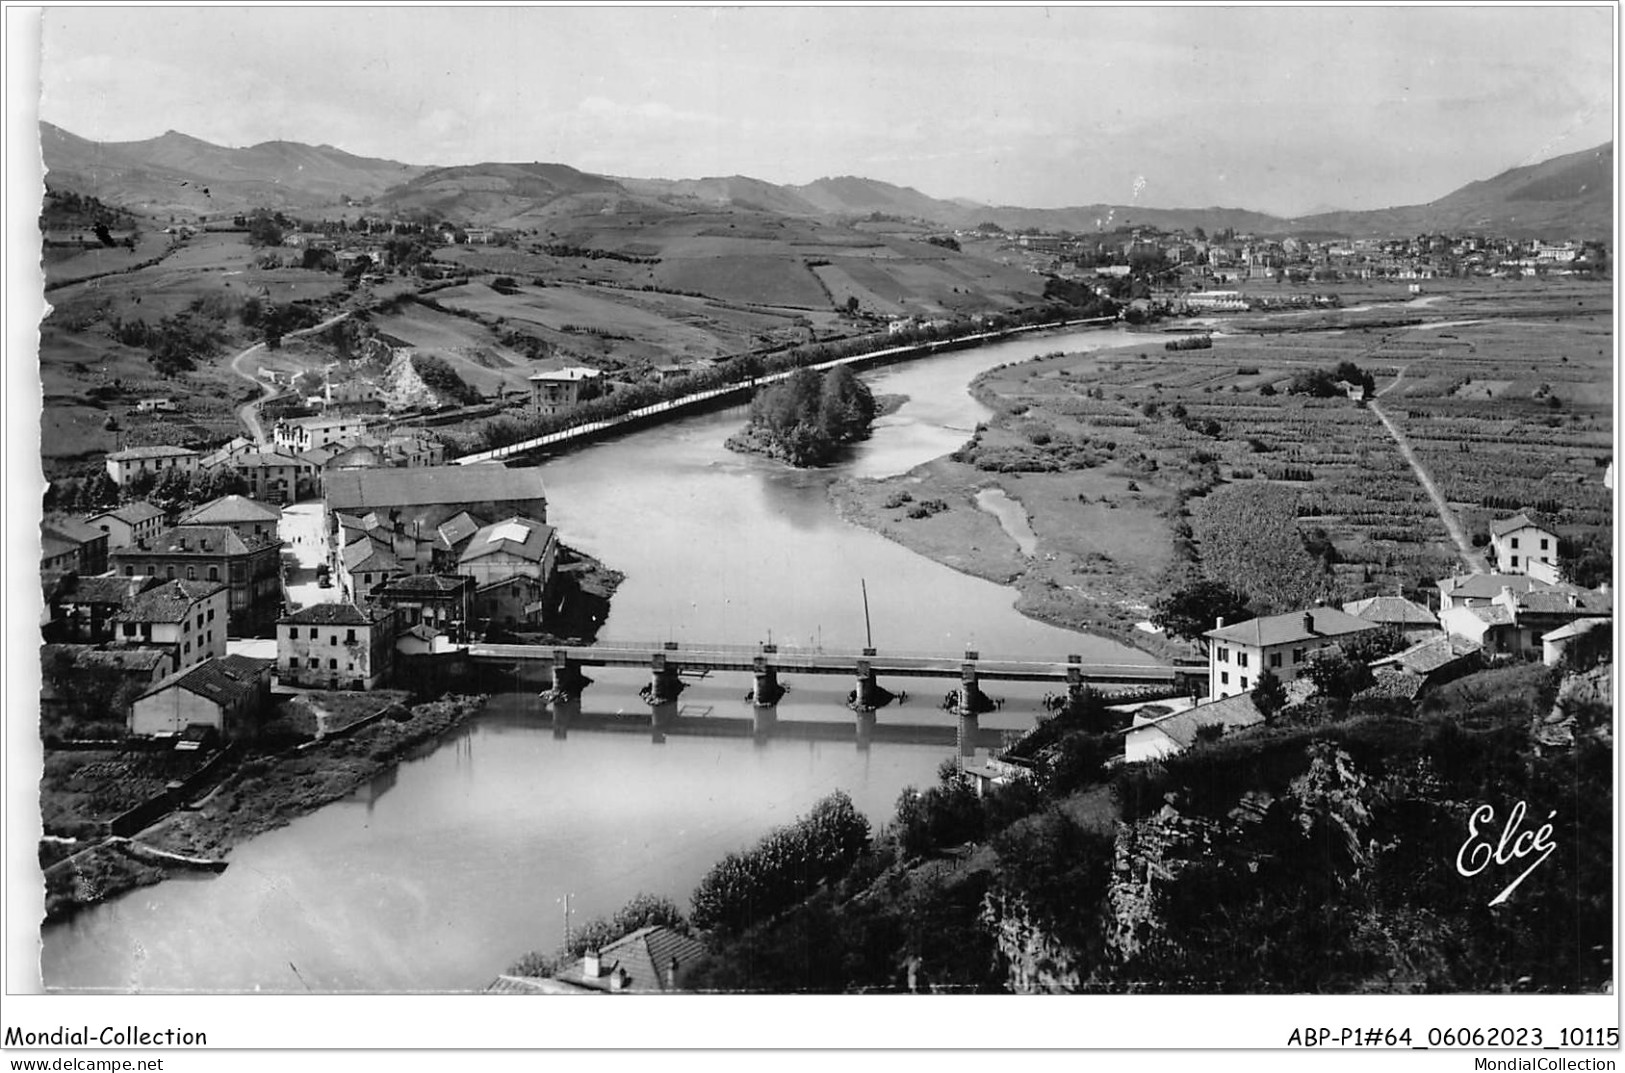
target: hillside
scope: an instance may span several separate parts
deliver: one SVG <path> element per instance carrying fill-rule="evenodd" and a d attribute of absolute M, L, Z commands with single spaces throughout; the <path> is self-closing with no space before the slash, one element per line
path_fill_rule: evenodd
<path fill-rule="evenodd" d="M 431 211 L 468 224 L 540 228 L 563 216 L 613 215 L 660 218 L 694 212 L 740 212 L 783 218 L 853 220 L 879 215 L 944 228 L 969 228 L 988 221 L 1003 228 L 1086 233 L 1135 223 L 1167 230 L 1200 228 L 1266 235 L 1316 233 L 1369 236 L 1472 232 L 1520 237 L 1603 237 L 1612 233 L 1613 144 L 1518 168 L 1472 183 L 1430 203 L 1359 212 L 1326 212 L 1290 220 L 1243 209 L 1218 207 L 1171 209 L 1103 204 L 1044 209 L 987 205 L 964 199 L 940 199 L 908 187 L 855 176 L 826 177 L 804 185 L 779 185 L 746 176 L 669 179 L 610 178 L 556 163 L 484 163 L 433 168 L 356 156 L 332 147 L 277 141 L 240 149 L 221 147 L 174 131 L 141 142 L 96 143 L 42 122 L 42 151 L 54 185 L 97 197 L 108 204 L 141 210 L 215 215 L 252 206 L 311 207 L 370 197 L 387 211 Z"/>
<path fill-rule="evenodd" d="M 1469 232 L 1493 233 L 1520 238 L 1543 237 L 1606 238 L 1612 234 L 1614 154 L 1612 142 L 1595 148 L 1508 170 L 1489 179 L 1474 182 L 1430 203 L 1372 211 L 1331 213 L 1303 218 L 1295 222 L 1301 228 L 1355 234 L 1408 235 L 1438 232 L 1450 233 Z"/>
<path fill-rule="evenodd" d="M 427 169 L 397 162 L 356 156 L 334 147 L 279 141 L 239 149 L 223 147 L 173 131 L 152 139 L 130 142 L 93 142 L 47 123 L 41 123 L 41 148 L 49 181 L 111 203 L 153 212 L 225 213 L 252 206 L 289 207 L 328 205 L 344 199 L 372 197 L 413 178 Z"/>

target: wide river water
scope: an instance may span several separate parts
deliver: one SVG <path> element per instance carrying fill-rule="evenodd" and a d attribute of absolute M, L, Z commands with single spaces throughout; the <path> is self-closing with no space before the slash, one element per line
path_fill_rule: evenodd
<path fill-rule="evenodd" d="M 135 890 L 43 931 L 42 973 L 47 988 L 136 991 L 441 992 L 481 989 L 521 953 L 560 945 L 567 894 L 574 924 L 611 913 L 639 891 L 667 895 L 682 905 L 713 862 L 797 816 L 831 790 L 844 789 L 878 828 L 905 786 L 928 786 L 954 747 L 874 738 L 859 744 L 842 677 L 787 677 L 790 692 L 777 709 L 785 732 L 765 738 L 682 734 L 682 721 L 750 720 L 746 675 L 689 681 L 676 729 L 655 735 L 637 691 L 644 674 L 604 669 L 582 699 L 588 719 L 560 734 L 531 688 L 502 687 L 484 711 L 423 757 L 405 762 L 361 792 L 235 848 L 225 873 Z M 908 396 L 846 460 L 824 471 L 799 471 L 725 450 L 722 442 L 746 420 L 743 408 L 685 418 L 544 463 L 550 516 L 564 540 L 628 574 L 600 636 L 620 640 L 859 647 L 865 643 L 864 583 L 876 648 L 1059 658 L 1078 653 L 1087 662 L 1151 662 L 1126 646 L 1037 623 L 1013 611 L 1014 591 L 943 567 L 839 518 L 826 493 L 832 479 L 894 475 L 958 448 L 988 414 L 965 389 L 985 369 L 1047 353 L 1123 345 L 1136 337 L 1118 330 L 1090 330 L 1028 338 L 881 369 L 863 377 L 876 393 Z M 911 697 L 878 713 L 880 725 L 952 726 L 938 705 L 945 682 L 885 680 Z M 1044 687 L 995 683 L 987 690 L 1006 702 L 980 726 L 1014 731 L 1032 725 Z"/>

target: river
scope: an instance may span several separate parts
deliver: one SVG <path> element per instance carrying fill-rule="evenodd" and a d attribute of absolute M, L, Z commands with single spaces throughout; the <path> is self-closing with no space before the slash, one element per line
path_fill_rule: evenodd
<path fill-rule="evenodd" d="M 562 938 L 566 894 L 576 925 L 612 911 L 643 890 L 684 904 L 711 863 L 802 813 L 830 790 L 844 789 L 878 828 L 904 786 L 930 784 L 953 747 L 877 739 L 859 745 L 844 679 L 789 676 L 778 719 L 828 733 L 723 737 L 651 732 L 638 671 L 601 669 L 582 700 L 587 712 L 619 717 L 558 734 L 532 689 L 499 692 L 479 717 L 359 793 L 237 847 L 225 873 L 138 889 L 45 930 L 41 970 L 47 987 L 73 990 L 245 992 L 441 992 L 479 989 L 527 949 L 552 950 Z M 837 477 L 894 475 L 957 448 L 989 414 L 965 392 L 970 379 L 988 368 L 1052 352 L 1122 345 L 1137 337 L 1113 328 L 1022 339 L 881 369 L 863 376 L 877 394 L 907 395 L 908 402 L 876 423 L 874 434 L 827 471 L 795 471 L 721 446 L 745 420 L 744 408 L 688 417 L 545 462 L 550 518 L 566 541 L 628 574 L 601 634 L 604 639 L 855 647 L 901 650 L 1083 658 L 1087 662 L 1152 662 L 1127 646 L 1043 625 L 1013 611 L 1014 591 L 943 567 L 839 518 L 826 493 Z M 746 677 L 726 675 L 688 683 L 679 716 L 750 719 Z M 882 724 L 952 725 L 936 705 L 944 682 L 886 680 L 912 695 L 877 715 Z M 998 683 L 988 689 L 1006 704 L 980 721 L 984 728 L 1016 730 L 1032 725 L 1044 687 Z"/>

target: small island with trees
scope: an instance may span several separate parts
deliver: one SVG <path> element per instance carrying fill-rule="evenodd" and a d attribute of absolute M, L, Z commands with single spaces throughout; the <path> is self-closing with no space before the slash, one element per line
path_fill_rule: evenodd
<path fill-rule="evenodd" d="M 866 438 L 879 409 L 873 394 L 848 367 L 838 366 L 822 373 L 808 368 L 800 369 L 783 381 L 759 393 L 752 402 L 749 425 L 725 443 L 730 450 L 762 454 L 798 467 L 822 466 L 833 460 L 839 447 Z"/>

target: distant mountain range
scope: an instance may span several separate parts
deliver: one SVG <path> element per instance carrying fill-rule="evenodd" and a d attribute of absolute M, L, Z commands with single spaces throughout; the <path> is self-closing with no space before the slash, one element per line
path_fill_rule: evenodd
<path fill-rule="evenodd" d="M 1161 209 L 1105 204 L 1053 209 L 1032 209 L 935 198 L 908 187 L 852 176 L 825 178 L 803 185 L 778 185 L 743 176 L 678 180 L 608 177 L 550 163 L 487 163 L 433 168 L 357 156 L 332 147 L 273 141 L 244 149 L 225 148 L 172 131 L 151 140 L 98 144 L 42 122 L 41 138 L 48 183 L 149 213 L 230 213 L 254 207 L 313 210 L 367 197 L 379 211 L 425 210 L 466 224 L 534 226 L 548 218 L 593 214 L 659 215 L 717 210 L 844 221 L 880 215 L 940 228 L 965 228 L 991 222 L 1003 228 L 1085 233 L 1131 225 L 1264 234 L 1311 233 L 1374 236 L 1475 232 L 1519 237 L 1588 238 L 1612 235 L 1613 143 L 1503 172 L 1425 204 L 1358 212 L 1330 212 L 1290 219 L 1232 208 Z"/>

